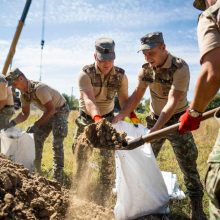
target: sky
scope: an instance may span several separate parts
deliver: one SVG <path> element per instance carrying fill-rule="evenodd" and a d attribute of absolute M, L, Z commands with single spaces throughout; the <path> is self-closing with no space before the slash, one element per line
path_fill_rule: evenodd
<path fill-rule="evenodd" d="M 116 55 L 115 65 L 124 69 L 128 77 L 129 83 L 129 95 L 133 92 L 137 83 L 137 74 L 145 61 L 142 53 L 137 53 L 140 46 L 140 38 L 148 33 L 160 30 L 163 34 L 167 50 L 172 54 L 185 60 L 189 64 L 191 76 L 188 95 L 188 99 L 192 100 L 196 79 L 200 70 L 199 59 L 199 53 L 197 41 L 196 29 L 198 16 L 200 12 L 192 6 L 193 0 L 107 0 L 32 0 L 32 2 L 21 35 L 17 45 L 16 52 L 13 59 L 12 68 L 18 67 L 30 79 L 38 81 L 41 73 L 41 80 L 61 92 L 69 95 L 73 94 L 77 98 L 79 98 L 79 94 L 77 81 L 78 75 L 83 66 L 94 62 L 94 44 L 96 39 L 103 36 L 113 38 L 116 45 L 115 47 Z M 2 69 L 5 61 L 19 20 L 26 2 L 26 0 L 0 0 L 0 68 Z M 42 28 L 43 10 L 44 1 L 46 6 L 45 15 L 44 37 L 45 43 L 42 55 L 42 68 L 40 72 Z M 146 93 L 144 98 L 149 98 L 149 93 Z"/>

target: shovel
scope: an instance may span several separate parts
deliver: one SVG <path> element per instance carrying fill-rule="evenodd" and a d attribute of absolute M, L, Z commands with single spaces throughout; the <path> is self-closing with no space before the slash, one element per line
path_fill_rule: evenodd
<path fill-rule="evenodd" d="M 159 130 L 143 136 L 141 136 L 132 140 L 128 141 L 127 145 L 124 145 L 122 149 L 119 150 L 132 150 L 142 145 L 147 142 L 149 142 L 157 138 L 161 138 L 161 137 L 166 135 L 174 131 L 177 131 L 180 124 L 181 123 L 176 123 L 176 124 L 169 126 Z M 214 116 L 215 113 L 219 110 L 220 110 L 220 107 L 216 107 L 218 108 L 213 109 L 202 114 L 202 121 L 203 121 Z"/>

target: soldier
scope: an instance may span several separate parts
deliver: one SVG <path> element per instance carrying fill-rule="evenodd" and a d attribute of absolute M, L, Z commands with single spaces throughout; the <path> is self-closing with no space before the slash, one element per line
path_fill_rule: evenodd
<path fill-rule="evenodd" d="M 146 117 L 147 122 L 147 126 L 150 132 L 156 131 L 164 127 L 177 123 L 180 116 L 185 110 L 188 104 L 187 99 L 187 92 L 189 83 L 190 75 L 188 66 L 185 61 L 170 54 L 166 49 L 162 33 L 160 32 L 155 32 L 144 35 L 141 39 L 141 46 L 140 51 L 142 51 L 147 62 L 142 67 L 138 76 L 138 84 L 135 90 L 124 107 L 114 119 L 113 122 L 123 119 L 130 112 L 137 107 L 148 86 L 150 90 L 150 116 Z M 201 220 L 206 219 L 203 210 L 202 205 L 203 189 L 197 169 L 196 161 L 198 153 L 192 134 L 188 132 L 182 136 L 177 132 L 172 133 L 153 141 L 152 140 L 151 145 L 156 158 L 157 157 L 166 139 L 170 141 L 178 163 L 184 175 L 184 179 L 188 194 L 190 198 L 192 210 L 192 218 Z"/>
<path fill-rule="evenodd" d="M 200 61 L 202 68 L 197 81 L 195 91 L 194 97 L 190 105 L 190 108 L 181 116 L 179 129 L 180 133 L 183 133 L 197 129 L 199 127 L 201 119 L 201 115 L 205 110 L 210 101 L 214 98 L 220 87 L 220 64 L 219 60 L 220 54 L 220 1 L 212 0 L 195 0 L 193 6 L 198 9 L 204 11 L 199 17 L 198 26 L 197 28 L 198 40 L 200 51 Z M 205 185 L 210 198 L 210 205 L 209 210 L 210 216 L 210 220 L 219 220 L 220 218 L 220 146 L 220 132 L 212 151 L 209 156 L 208 160 L 209 168 L 206 176 L 206 180 Z M 218 111 L 215 116 L 220 123 L 220 115 Z"/>
<path fill-rule="evenodd" d="M 0 130 L 2 129 L 6 129 L 14 125 L 9 123 L 10 119 L 14 113 L 14 105 L 12 92 L 11 88 L 7 86 L 7 82 L 4 76 L 2 75 L 0 75 L 0 112 Z"/>
<path fill-rule="evenodd" d="M 76 142 L 79 134 L 83 132 L 85 126 L 91 123 L 96 122 L 104 118 L 111 121 L 113 117 L 114 105 L 114 99 L 117 94 L 118 96 L 120 106 L 123 106 L 128 97 L 128 81 L 124 70 L 118 67 L 114 66 L 115 54 L 114 47 L 115 49 L 115 43 L 111 38 L 103 37 L 96 40 L 95 45 L 95 52 L 94 56 L 95 60 L 94 64 L 84 66 L 79 76 L 79 83 L 78 81 L 80 92 L 79 111 L 80 115 L 76 120 L 76 127 L 73 146 L 73 151 L 75 150 Z M 111 188 L 113 184 L 112 174 L 113 170 L 109 168 L 114 166 L 114 155 L 112 151 L 100 150 L 101 170 L 100 182 L 103 187 L 100 197 L 105 200 L 111 192 Z M 83 166 L 88 159 L 88 152 L 80 145 L 77 150 L 77 169 L 76 178 L 78 179 L 82 176 L 82 171 L 86 165 Z"/>
<path fill-rule="evenodd" d="M 54 161 L 53 172 L 54 177 L 58 182 L 62 183 L 64 160 L 63 143 L 64 139 L 67 135 L 67 120 L 69 112 L 69 108 L 63 96 L 59 92 L 45 84 L 27 79 L 25 75 L 17 68 L 8 73 L 6 79 L 9 84 L 21 91 L 21 97 L 22 111 L 16 118 L 11 121 L 15 125 L 24 121 L 27 119 L 30 113 L 30 104 L 32 103 L 36 105 L 39 109 L 43 111 L 42 115 L 33 125 L 28 128 L 27 132 L 34 133 L 35 147 L 35 168 L 38 173 L 41 173 L 41 165 L 43 146 L 45 140 L 48 136 L 51 131 L 53 132 L 53 150 L 54 154 L 53 157 Z"/>

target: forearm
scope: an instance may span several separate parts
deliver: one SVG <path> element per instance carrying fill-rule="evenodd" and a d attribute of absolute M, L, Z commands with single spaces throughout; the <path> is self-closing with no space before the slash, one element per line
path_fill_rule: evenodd
<path fill-rule="evenodd" d="M 55 110 L 50 110 L 52 111 L 45 111 L 41 117 L 34 123 L 39 126 L 46 124 L 49 120 L 50 118 L 54 116 L 55 112 Z"/>
<path fill-rule="evenodd" d="M 171 103 L 167 103 L 161 112 L 161 113 L 155 125 L 154 126 L 154 130 L 159 130 L 159 129 L 163 128 L 163 127 L 169 120 L 175 112 L 175 103 L 173 102 Z"/>
<path fill-rule="evenodd" d="M 136 95 L 136 92 L 135 92 L 127 99 L 126 103 L 124 102 L 122 109 L 120 112 L 121 115 L 127 116 L 133 111 L 135 110 L 133 109 L 136 109 L 141 100 L 142 96 L 140 97 Z"/>
<path fill-rule="evenodd" d="M 86 109 L 89 114 L 92 118 L 96 115 L 101 115 L 100 111 L 95 102 L 91 100 L 90 101 L 89 99 L 85 101 L 85 103 Z"/>
<path fill-rule="evenodd" d="M 27 118 L 28 118 L 29 114 L 26 114 L 22 112 L 20 113 L 19 113 L 17 117 L 14 119 L 13 119 L 16 123 L 17 124 L 24 122 Z"/>

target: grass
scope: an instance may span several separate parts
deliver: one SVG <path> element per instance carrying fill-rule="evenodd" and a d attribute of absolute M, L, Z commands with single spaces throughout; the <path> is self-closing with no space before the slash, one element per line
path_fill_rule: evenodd
<path fill-rule="evenodd" d="M 217 136 L 218 126 L 214 119 L 210 119 L 204 122 L 203 122 L 199 129 L 193 133 L 199 152 L 199 156 L 197 162 L 200 175 L 202 183 L 204 184 L 204 180 L 207 167 L 207 158 L 211 150 Z M 68 135 L 65 139 L 64 143 L 65 165 L 65 185 L 70 188 L 72 178 L 75 171 L 75 159 L 72 153 L 72 147 L 74 127 L 75 127 L 74 121 L 78 114 L 77 112 L 71 112 L 69 118 L 69 128 Z M 166 142 L 161 151 L 158 157 L 158 164 L 161 170 L 170 171 L 176 174 L 180 185 L 184 192 L 185 188 L 183 180 L 183 176 L 179 168 L 173 152 L 169 142 Z M 44 175 L 51 179 L 52 173 L 52 166 L 53 162 L 52 155 L 53 155 L 52 148 L 52 134 L 47 139 L 44 146 L 42 166 Z M 189 205 L 189 199 L 178 201 L 173 201 L 170 206 L 172 213 L 175 217 L 172 218 L 177 220 L 185 219 L 189 219 L 190 208 Z M 33 124 L 36 119 L 40 116 L 39 113 L 36 113 L 31 115 L 27 121 L 18 126 L 25 129 L 29 126 L 27 125 Z M 205 213 L 208 214 L 208 197 L 205 192 L 204 201 L 204 205 Z"/>

